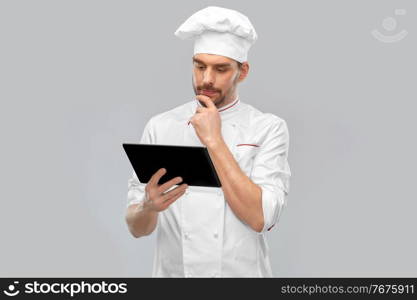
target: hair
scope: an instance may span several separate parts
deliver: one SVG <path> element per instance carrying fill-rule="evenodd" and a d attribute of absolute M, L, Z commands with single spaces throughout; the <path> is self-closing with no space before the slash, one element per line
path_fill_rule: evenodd
<path fill-rule="evenodd" d="M 243 63 L 242 63 L 238 61 L 236 61 L 238 66 L 238 69 L 241 69 Z"/>

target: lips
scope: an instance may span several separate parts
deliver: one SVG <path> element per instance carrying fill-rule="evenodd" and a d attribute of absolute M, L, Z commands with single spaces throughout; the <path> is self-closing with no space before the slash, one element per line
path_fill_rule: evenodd
<path fill-rule="evenodd" d="M 201 94 L 208 96 L 212 96 L 216 94 L 218 92 L 214 91 L 206 90 L 201 90 Z"/>

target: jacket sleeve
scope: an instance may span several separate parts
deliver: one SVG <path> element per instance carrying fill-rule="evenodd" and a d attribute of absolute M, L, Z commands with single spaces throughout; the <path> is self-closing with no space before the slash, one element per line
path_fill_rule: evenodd
<path fill-rule="evenodd" d="M 287 205 L 287 196 L 289 192 L 289 179 L 291 175 L 290 168 L 288 162 L 289 138 L 289 134 L 286 122 L 281 119 L 274 120 L 263 141 L 258 152 L 255 157 L 251 174 L 251 180 L 256 184 L 262 188 L 262 205 L 264 220 L 264 226 L 261 233 L 268 231 L 277 223 L 284 207 Z"/>
<path fill-rule="evenodd" d="M 132 204 L 138 204 L 144 200 L 145 192 L 145 188 L 146 184 L 140 182 L 134 170 L 133 170 L 132 175 L 128 180 L 127 206 L 127 207 Z M 150 119 L 145 126 L 140 142 L 144 144 L 150 144 L 154 143 L 155 138 L 154 133 L 152 129 L 152 119 Z"/>

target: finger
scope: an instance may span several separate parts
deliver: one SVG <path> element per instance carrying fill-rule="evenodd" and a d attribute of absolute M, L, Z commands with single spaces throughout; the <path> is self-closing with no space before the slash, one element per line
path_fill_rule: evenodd
<path fill-rule="evenodd" d="M 207 111 L 207 108 L 201 107 L 197 107 L 196 109 L 196 113 L 201 113 L 205 111 L 206 109 Z"/>
<path fill-rule="evenodd" d="M 180 185 L 173 189 L 168 192 L 164 193 L 161 198 L 163 202 L 168 200 L 172 197 L 181 192 L 186 190 L 188 187 L 188 185 L 184 183 L 185 184 Z"/>
<path fill-rule="evenodd" d="M 210 97 L 203 95 L 197 95 L 196 98 L 205 104 L 206 108 L 215 108 L 215 106 L 213 102 Z"/>
<path fill-rule="evenodd" d="M 163 202 L 168 201 L 169 201 L 170 198 L 173 197 L 179 193 L 183 192 L 184 191 L 188 188 L 188 186 L 187 184 L 183 184 L 179 186 L 164 194 L 161 198 Z"/>
<path fill-rule="evenodd" d="M 163 193 L 176 184 L 177 184 L 183 181 L 183 179 L 179 176 L 178 176 L 159 186 L 158 191 L 159 193 Z"/>
<path fill-rule="evenodd" d="M 164 202 L 163 201 L 163 205 L 164 209 L 165 209 L 184 194 L 185 192 L 185 190 L 183 190 L 183 191 L 177 194 L 168 200 Z"/>
<path fill-rule="evenodd" d="M 160 168 L 156 173 L 155 171 L 155 175 L 154 173 L 151 178 L 148 183 L 148 184 L 155 185 L 159 182 L 160 178 L 166 173 L 166 169 L 164 168 Z"/>
<path fill-rule="evenodd" d="M 196 123 L 197 121 L 198 123 L 199 117 L 198 115 L 194 115 L 190 120 L 189 122 L 194 126 Z"/>

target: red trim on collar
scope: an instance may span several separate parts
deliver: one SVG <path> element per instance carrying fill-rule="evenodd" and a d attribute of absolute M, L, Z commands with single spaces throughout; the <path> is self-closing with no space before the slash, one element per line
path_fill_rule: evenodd
<path fill-rule="evenodd" d="M 229 106 L 225 108 L 223 108 L 217 111 L 221 112 L 230 108 L 237 104 L 239 101 L 239 99 L 236 100 L 236 101 Z"/>

